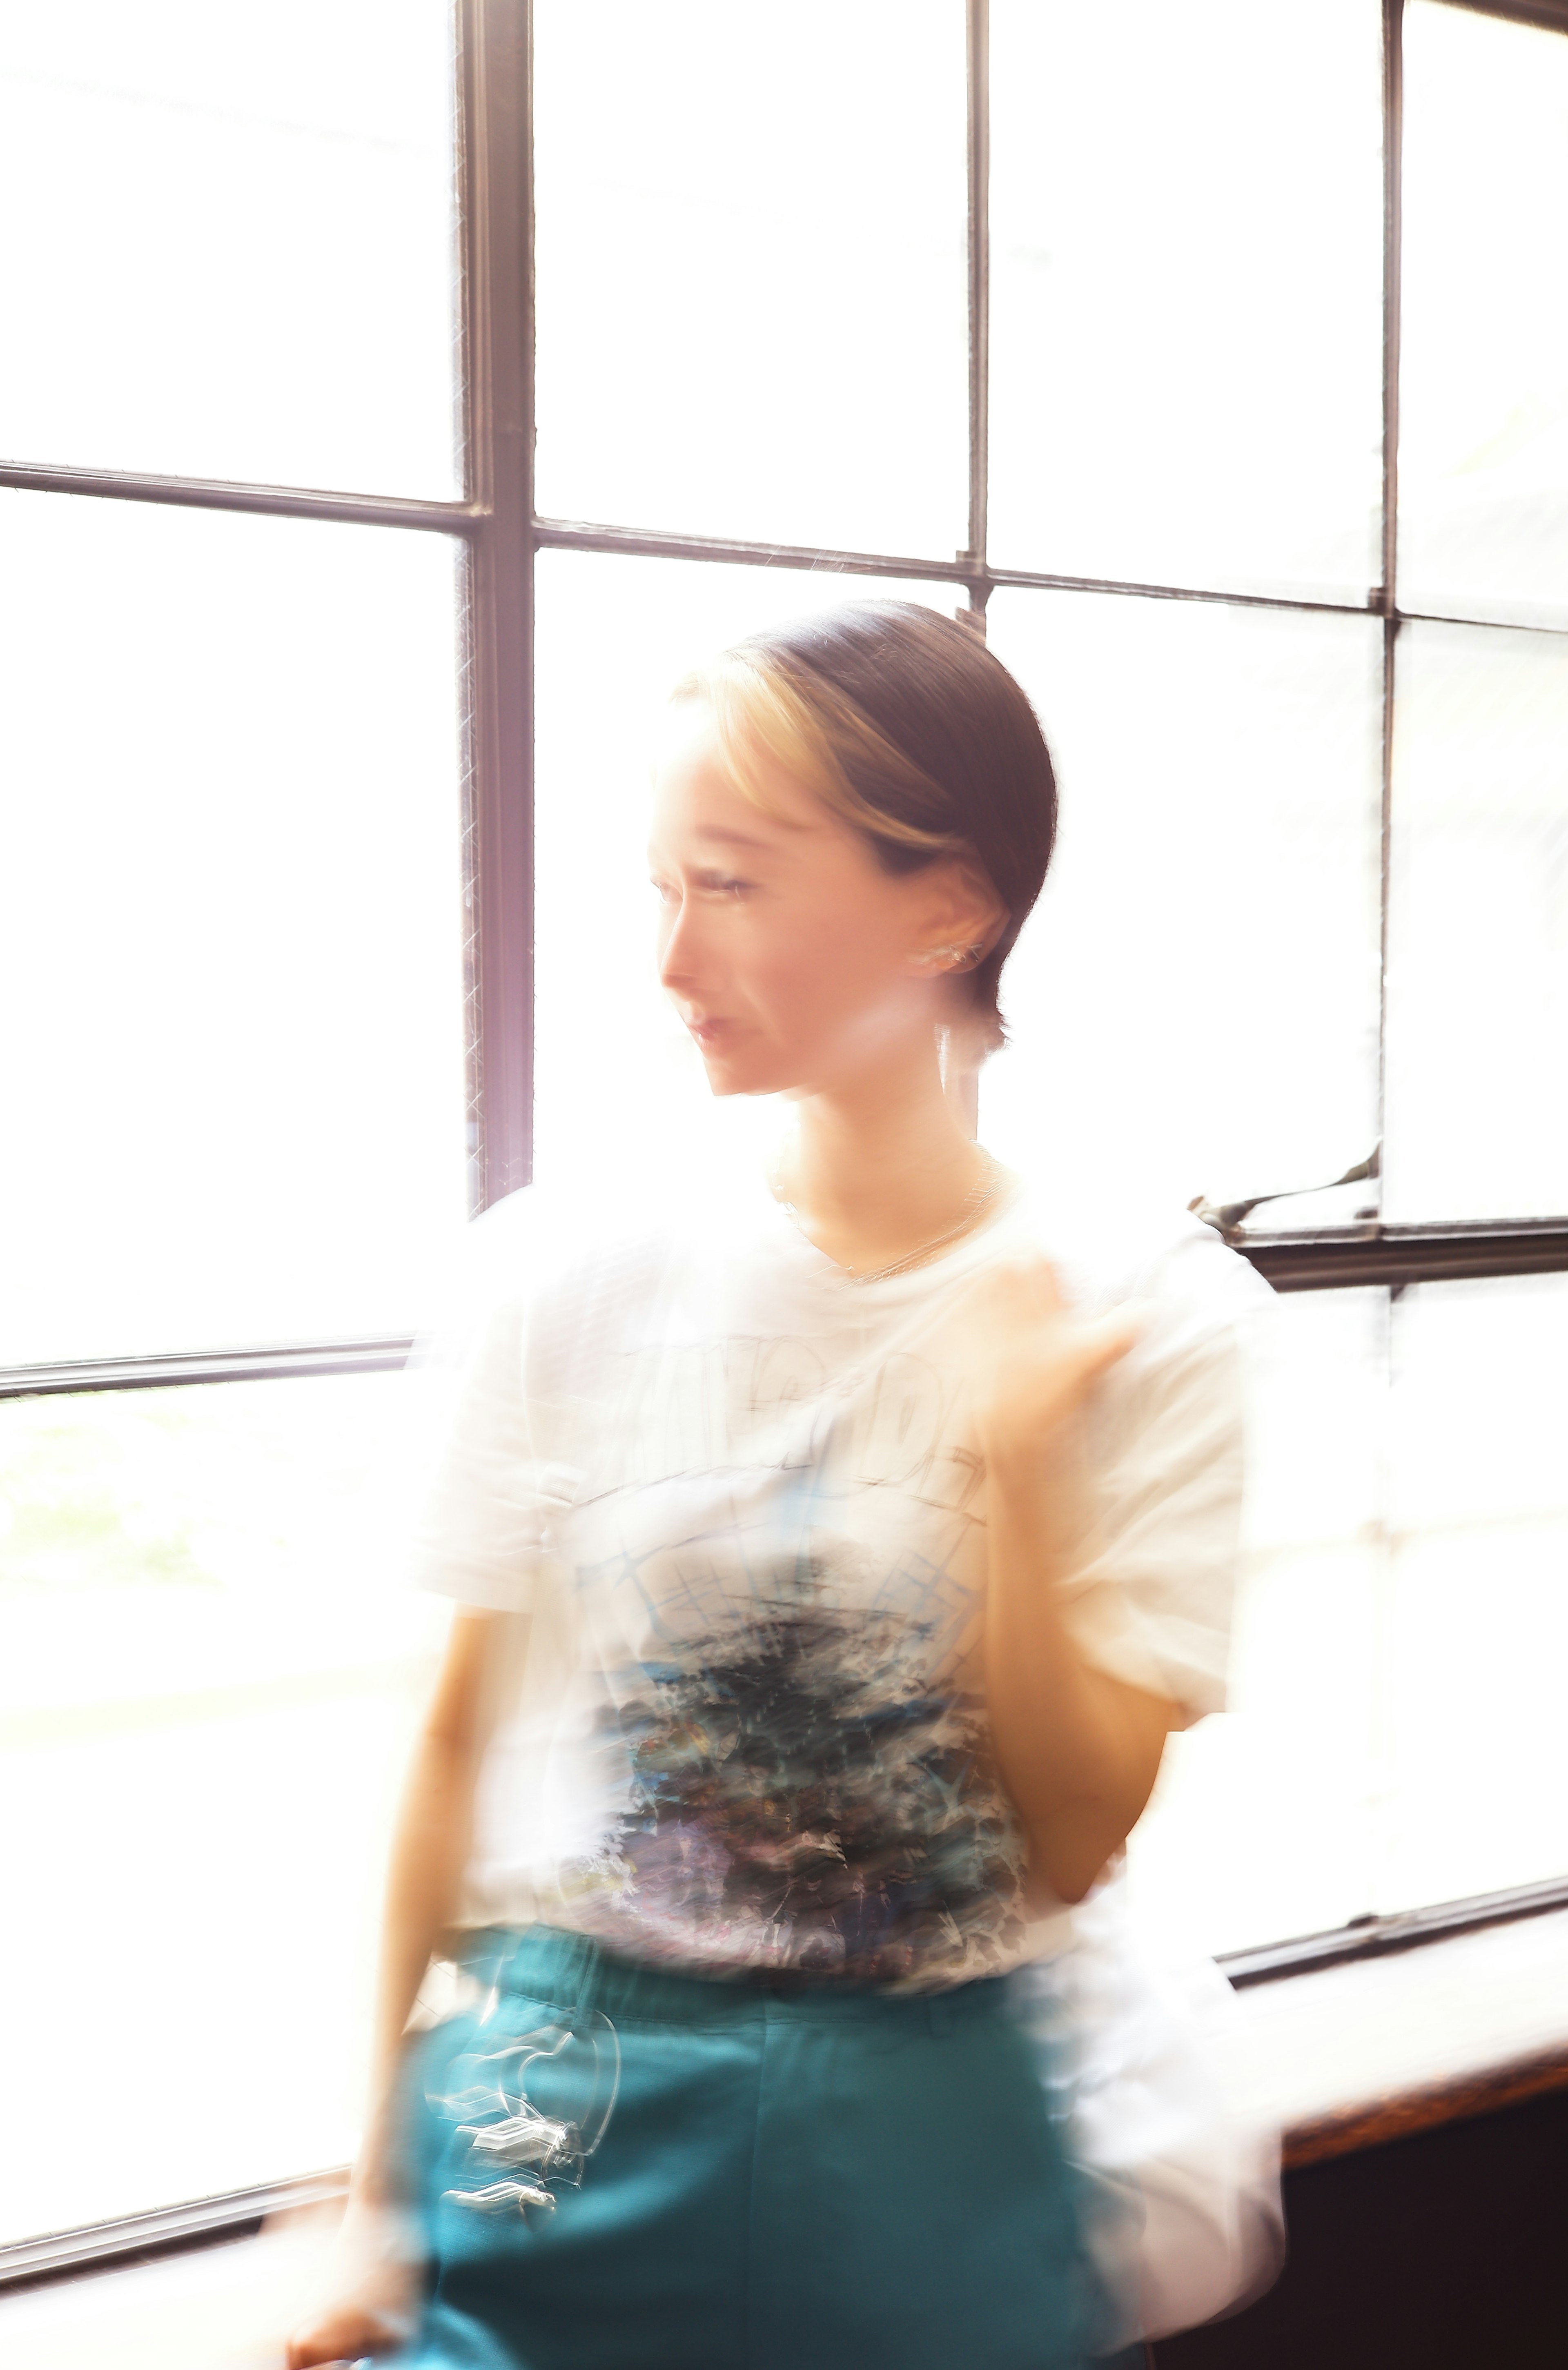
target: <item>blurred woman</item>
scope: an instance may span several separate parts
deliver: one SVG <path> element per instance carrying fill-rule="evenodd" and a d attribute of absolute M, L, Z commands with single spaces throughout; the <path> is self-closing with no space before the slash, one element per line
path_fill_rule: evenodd
<path fill-rule="evenodd" d="M 1000 1039 L 999 974 L 1044 880 L 1056 824 L 1053 767 L 1026 696 L 970 627 L 903 603 L 866 603 L 744 643 L 680 685 L 656 781 L 651 846 L 662 983 L 698 1044 L 714 1095 L 784 1097 L 793 1122 L 764 1174 L 694 1156 L 670 1209 L 653 1211 L 635 1145 L 619 1173 L 560 1197 L 518 1194 L 480 1223 L 492 1272 L 421 1547 L 421 1577 L 462 1606 L 406 1793 L 387 1906 L 375 2106 L 326 2303 L 293 2341 L 292 2370 L 377 2352 L 424 2370 L 799 2370 L 984 2364 L 992 2370 L 1066 2370 L 1146 2329 L 1133 2223 L 1082 2168 L 1077 2122 L 1101 1986 L 1072 1985 L 1073 1905 L 1104 1884 L 1153 1789 L 1167 1736 L 1221 1702 L 1240 1473 L 1238 1315 L 1251 1271 L 1193 1219 L 1120 1239 L 1070 1214 L 1094 1179 L 1009 1174 L 973 1137 L 974 1073 Z M 433 1957 L 465 1970 L 466 2004 L 412 2043 L 404 2034 Z M 1216 2295 L 1235 2293 L 1258 2249 L 1231 2244 Z"/>

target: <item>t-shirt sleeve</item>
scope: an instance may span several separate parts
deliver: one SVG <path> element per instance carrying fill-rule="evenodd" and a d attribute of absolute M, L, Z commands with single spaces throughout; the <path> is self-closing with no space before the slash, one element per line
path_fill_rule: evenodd
<path fill-rule="evenodd" d="M 1067 1582 L 1069 1623 L 1082 1651 L 1101 1668 L 1177 1702 L 1185 1726 L 1223 1707 L 1241 1533 L 1250 1340 L 1268 1293 L 1243 1261 L 1205 1228 L 1208 1240 L 1190 1236 L 1136 1281 L 1132 1290 L 1150 1312 L 1141 1340 L 1104 1382 L 1092 1423 L 1098 1521 L 1091 1553 Z"/>
<path fill-rule="evenodd" d="M 490 1214 L 473 1231 L 490 1235 L 467 1284 L 468 1306 L 427 1351 L 444 1404 L 425 1500 L 412 1534 L 409 1581 L 475 1607 L 505 1612 L 531 1611 L 553 1570 L 551 1522 L 572 1494 L 573 1479 L 551 1462 L 529 1390 L 529 1297 L 526 1275 L 516 1272 L 524 1229 Z"/>

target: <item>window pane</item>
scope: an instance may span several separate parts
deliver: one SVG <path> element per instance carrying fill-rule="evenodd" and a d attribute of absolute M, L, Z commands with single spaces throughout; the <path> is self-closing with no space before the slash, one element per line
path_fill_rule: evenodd
<path fill-rule="evenodd" d="M 546 551 L 536 561 L 536 1176 L 551 1180 L 591 1164 L 604 1174 L 647 1161 L 694 1127 L 744 1133 L 753 1117 L 739 1098 L 715 1111 L 697 1050 L 656 982 L 655 908 L 646 867 L 650 771 L 660 717 L 671 688 L 696 662 L 755 629 L 848 601 L 879 597 L 919 601 L 951 615 L 954 588 L 838 575 Z"/>
<path fill-rule="evenodd" d="M 1568 1871 L 1568 1754 L 1561 1700 L 1568 1646 L 1568 1385 L 1562 1348 L 1568 1323 L 1568 1276 L 1414 1288 L 1397 1301 L 1390 1491 L 1395 1557 L 1388 1644 L 1389 1749 L 1392 1778 L 1381 1906 L 1396 1908 L 1559 1877 Z"/>
<path fill-rule="evenodd" d="M 1378 578 L 1381 414 L 1381 213 L 1379 13 L 1375 0 L 1320 0 L 1310 8 L 1259 7 L 1254 0 L 1201 0 L 1177 10 L 1156 0 L 1095 9 L 1070 0 L 992 0 L 991 546 L 993 558 L 1011 566 L 1130 581 L 1317 592 L 1360 601 Z"/>
<path fill-rule="evenodd" d="M 1388 1294 L 1379 1290 L 1285 1294 L 1274 1304 L 1262 1329 L 1250 1432 L 1250 1501 L 1228 1710 L 1171 1739 L 1154 1802 L 1133 1839 L 1128 1858 L 1135 1902 L 1164 1929 L 1207 1951 L 1240 1949 L 1339 1926 L 1374 1907 L 1378 1865 L 1374 1795 L 1383 1559 L 1378 1528 L 1386 1414 Z"/>
<path fill-rule="evenodd" d="M 1403 1220 L 1508 1217 L 1568 1213 L 1568 1103 L 1561 1088 L 1568 1056 L 1568 648 L 1550 634 L 1413 624 L 1401 629 L 1398 654 L 1389 972 L 1388 1214 Z"/>
<path fill-rule="evenodd" d="M 1381 1291 L 1290 1294 L 1276 1304 L 1252 1416 L 1253 1488 L 1236 1634 L 1231 1709 L 1172 1742 L 1156 1799 L 1131 1847 L 1134 1892 L 1145 1907 L 1207 1950 L 1240 1949 L 1349 1921 L 1561 1877 L 1568 1870 L 1568 1754 L 1561 1713 L 1561 1675 L 1568 1651 L 1568 1387 L 1560 1347 L 1568 1313 L 1568 1277 L 1411 1287 L 1392 1301 Z"/>
<path fill-rule="evenodd" d="M 1378 1005 L 1380 644 L 1376 622 L 1092 595 L 1002 592 L 991 603 L 990 645 L 1030 691 L 1059 766 L 1063 823 L 1052 877 L 1003 981 L 1013 1042 L 983 1076 L 983 1134 L 1001 1156 L 1093 1173 L 1102 1199 L 1225 1201 L 1321 1184 L 1366 1156 L 1375 1140 Z M 1316 1225 L 1351 1216 L 1366 1188 L 1271 1204 L 1260 1224 Z"/>
<path fill-rule="evenodd" d="M 0 497 L 0 627 L 11 675 L 0 731 L 0 1099 L 10 1141 L 0 1172 L 0 1235 L 8 1248 L 0 1363 L 401 1330 L 420 1320 L 425 1271 L 464 1212 L 462 923 L 452 551 L 444 537 L 13 492 Z"/>
<path fill-rule="evenodd" d="M 1568 36 L 1419 0 L 1405 7 L 1400 486 L 1400 594 L 1405 608 L 1534 623 L 1568 623 L 1568 315 L 1560 298 L 1562 225 L 1568 213 Z"/>
<path fill-rule="evenodd" d="M 0 306 L 8 332 L 0 397 L 0 452 L 19 459 L 444 497 L 455 494 L 452 40 L 448 0 L 279 0 L 263 10 L 211 5 L 211 0 L 72 0 L 71 6 L 8 10 L 0 92 L 0 213 L 13 229 L 0 254 Z"/>
<path fill-rule="evenodd" d="M 948 558 L 967 540 L 964 25 L 958 0 L 802 0 L 787 13 L 713 0 L 651 7 L 641 0 L 543 0 L 536 31 L 539 508 L 550 514 Z"/>
<path fill-rule="evenodd" d="M 0 2033 L 9 2129 L 28 2135 L 0 2169 L 0 2242 L 345 2162 L 355 2146 L 375 1913 L 390 1805 L 443 1622 L 433 1602 L 395 1583 L 426 1375 L 134 1391 L 0 1403 L 0 1510 L 8 1530 L 0 1590 L 0 1762 L 9 1807 L 0 1825 L 0 1893 L 27 1910 L 0 1962 Z"/>

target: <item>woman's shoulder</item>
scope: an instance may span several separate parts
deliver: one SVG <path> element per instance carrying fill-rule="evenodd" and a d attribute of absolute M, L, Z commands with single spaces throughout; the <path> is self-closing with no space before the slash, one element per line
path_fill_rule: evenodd
<path fill-rule="evenodd" d="M 460 1300 L 473 1317 L 502 1308 L 519 1312 L 532 1322 L 569 1323 L 611 1304 L 628 1313 L 653 1305 L 676 1285 L 721 1265 L 726 1252 L 743 1251 L 757 1227 L 755 1198 L 738 1189 L 734 1179 L 698 1164 L 679 1173 L 640 1171 L 629 1161 L 626 1170 L 530 1184 L 500 1199 L 468 1226 L 461 1258 Z"/>
<path fill-rule="evenodd" d="M 535 1183 L 516 1190 L 493 1203 L 469 1225 L 460 1258 L 462 1294 L 478 1309 L 507 1306 L 531 1308 L 542 1302 L 593 1296 L 611 1276 L 628 1285 L 640 1270 L 654 1271 L 667 1256 L 673 1232 L 667 1212 L 650 1210 L 631 1184 L 620 1191 L 585 1182 L 572 1191 L 561 1185 Z"/>
<path fill-rule="evenodd" d="M 1194 1214 L 1155 1197 L 1073 1191 L 1025 1177 L 1019 1218 L 1030 1242 L 1053 1261 L 1072 1300 L 1090 1311 L 1131 1301 L 1143 1302 L 1160 1314 L 1166 1328 L 1229 1329 L 1246 1325 L 1272 1302 L 1274 1294 L 1245 1257 Z"/>

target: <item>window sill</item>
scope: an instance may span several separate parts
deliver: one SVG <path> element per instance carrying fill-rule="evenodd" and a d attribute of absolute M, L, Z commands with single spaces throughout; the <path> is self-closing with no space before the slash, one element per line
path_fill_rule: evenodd
<path fill-rule="evenodd" d="M 1483 1928 L 1394 1954 L 1330 1967 L 1240 1991 L 1229 2072 L 1236 2095 L 1245 2107 L 1284 2126 L 1286 2167 L 1306 2166 L 1516 2103 L 1568 2084 L 1568 1910 Z"/>
<path fill-rule="evenodd" d="M 1568 1910 L 1453 1937 L 1394 1955 L 1321 1969 L 1239 1992 L 1227 2071 L 1239 2104 L 1284 2124 L 1287 2169 L 1315 2165 L 1568 2087 Z M 312 2210 L 286 2215 L 259 2233 L 150 2261 L 92 2268 L 0 2295 L 0 2353 L 40 2370 L 90 2370 L 110 2358 L 122 2370 L 279 2370 L 282 2331 L 295 2318 L 336 2224 L 338 2204 L 327 2198 Z"/>

